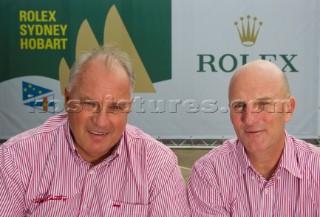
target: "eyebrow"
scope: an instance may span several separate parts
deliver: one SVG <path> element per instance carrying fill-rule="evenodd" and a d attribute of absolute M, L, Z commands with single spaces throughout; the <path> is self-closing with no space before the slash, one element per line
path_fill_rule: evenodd
<path fill-rule="evenodd" d="M 94 100 L 94 99 L 91 98 L 87 96 L 82 96 L 78 98 L 82 101 L 82 100 Z M 95 100 L 96 101 L 96 100 Z"/>
<path fill-rule="evenodd" d="M 275 100 L 270 97 L 260 97 L 255 99 L 249 100 L 248 102 L 252 101 L 260 100 L 258 101 L 262 100 L 260 101 L 265 100 Z M 247 102 L 246 100 L 238 99 L 236 99 L 232 101 L 230 102 Z"/>
<path fill-rule="evenodd" d="M 255 99 L 256 100 L 262 101 L 265 100 L 274 100 L 270 97 L 263 97 Z"/>
<path fill-rule="evenodd" d="M 131 102 L 132 98 L 128 99 L 119 99 L 117 100 L 113 98 L 114 99 L 110 100 L 110 103 L 116 104 L 123 103 L 127 103 Z M 79 99 L 80 101 L 85 100 L 90 100 L 99 102 L 99 100 L 92 99 L 92 98 L 86 95 L 79 97 Z"/>
<path fill-rule="evenodd" d="M 274 100 L 270 97 L 259 97 L 259 98 L 247 101 L 240 99 L 236 99 L 230 102 L 229 105 L 232 105 L 234 103 L 244 103 L 246 104 L 251 101 L 251 102 L 254 101 L 261 101 Z"/>

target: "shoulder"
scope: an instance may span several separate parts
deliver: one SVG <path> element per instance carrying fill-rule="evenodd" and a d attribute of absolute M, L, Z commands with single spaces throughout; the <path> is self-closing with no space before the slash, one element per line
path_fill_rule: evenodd
<path fill-rule="evenodd" d="M 132 165 L 138 166 L 146 172 L 146 176 L 149 181 L 155 185 L 165 185 L 166 181 L 176 177 L 179 171 L 180 176 L 180 170 L 178 165 L 178 161 L 176 156 L 170 148 L 153 138 L 149 135 L 138 128 L 130 125 L 127 125 L 125 132 L 126 146 L 128 158 Z"/>
<path fill-rule="evenodd" d="M 237 177 L 238 166 L 238 162 L 236 154 L 237 139 L 231 139 L 226 141 L 221 145 L 213 149 L 208 153 L 195 162 L 192 168 L 192 174 L 201 177 L 201 179 L 205 179 L 208 183 L 212 183 L 214 179 L 217 183 L 226 183 L 222 180 L 227 179 L 232 179 Z"/>
<path fill-rule="evenodd" d="M 25 181 L 28 180 L 31 171 L 40 166 L 44 164 L 40 162 L 44 162 L 49 153 L 52 153 L 52 146 L 59 143 L 64 139 L 60 139 L 65 136 L 62 132 L 64 123 L 66 123 L 66 119 L 59 115 L 48 119 L 44 124 L 38 127 L 29 130 L 15 136 L 6 141 L 5 143 L 0 146 L 0 167 L 3 167 L 4 170 L 10 171 L 10 176 L 15 178 L 18 176 L 14 173 L 19 173 L 22 178 L 23 176 Z"/>
<path fill-rule="evenodd" d="M 313 180 L 314 184 L 317 184 L 319 188 L 320 186 L 320 148 L 315 145 L 302 140 L 296 138 L 288 134 L 288 138 L 292 141 L 293 146 L 294 144 L 295 151 L 300 167 L 302 173 L 309 178 Z"/>
<path fill-rule="evenodd" d="M 162 143 L 140 129 L 134 126 L 127 124 L 125 131 L 126 139 L 130 149 L 137 149 L 141 151 L 145 152 L 146 155 L 151 157 L 154 158 L 159 158 L 172 159 L 170 160 L 176 161 L 176 157 L 172 150 L 167 146 Z"/>
<path fill-rule="evenodd" d="M 127 124 L 125 132 L 127 137 L 128 143 L 146 149 L 150 151 L 160 152 L 164 154 L 172 155 L 173 153 L 170 148 L 154 138 L 140 129 L 134 126 Z"/>
<path fill-rule="evenodd" d="M 235 163 L 235 157 L 234 159 L 236 149 L 237 141 L 236 139 L 229 139 L 231 140 L 226 140 L 223 144 L 214 148 L 205 155 L 195 162 L 194 167 L 201 170 L 209 168 L 226 166 L 226 164 L 231 164 Z"/>
<path fill-rule="evenodd" d="M 315 145 L 307 142 L 303 140 L 297 139 L 296 137 L 289 135 L 288 136 L 289 140 L 291 141 L 294 146 L 296 153 L 301 161 L 317 161 L 319 164 L 320 160 L 320 147 L 318 147 Z"/>
<path fill-rule="evenodd" d="M 21 148 L 28 149 L 29 144 L 30 145 L 34 147 L 38 147 L 40 142 L 42 146 L 51 140 L 54 140 L 50 137 L 56 136 L 55 135 L 59 134 L 60 130 L 61 132 L 63 127 L 67 122 L 67 115 L 65 114 L 60 114 L 62 115 L 57 115 L 50 118 L 45 122 L 41 125 L 35 128 L 28 130 L 8 139 L 4 144 L 0 146 L 0 148 L 6 149 L 8 150 L 13 149 L 17 149 Z"/>

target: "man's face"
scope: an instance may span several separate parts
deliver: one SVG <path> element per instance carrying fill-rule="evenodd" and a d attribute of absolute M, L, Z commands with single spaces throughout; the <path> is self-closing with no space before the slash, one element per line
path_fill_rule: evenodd
<path fill-rule="evenodd" d="M 261 71 L 252 73 L 248 68 L 248 72 L 241 72 L 232 82 L 229 92 L 230 116 L 233 126 L 240 141 L 244 146 L 248 153 L 265 153 L 268 151 L 271 153 L 278 149 L 283 150 L 285 136 L 284 132 L 285 128 L 285 123 L 290 120 L 294 106 L 294 100 L 292 97 L 286 100 L 283 84 L 283 80 L 278 76 L 258 68 L 253 70 L 259 70 Z"/>
<path fill-rule="evenodd" d="M 65 94 L 66 100 L 66 105 L 70 126 L 78 153 L 88 162 L 93 162 L 101 159 L 108 155 L 109 151 L 115 146 L 121 137 L 126 125 L 128 113 L 130 109 L 131 103 L 130 81 L 123 67 L 118 64 L 113 63 L 107 67 L 102 60 L 96 59 L 90 61 L 84 66 L 79 75 L 74 86 L 70 92 L 66 90 Z M 123 106 L 127 107 L 123 112 Z M 118 112 L 120 107 L 120 112 Z"/>

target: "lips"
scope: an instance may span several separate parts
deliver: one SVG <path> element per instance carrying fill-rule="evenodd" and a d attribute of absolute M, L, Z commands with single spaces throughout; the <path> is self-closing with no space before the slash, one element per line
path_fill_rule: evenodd
<path fill-rule="evenodd" d="M 245 130 L 246 133 L 252 134 L 256 134 L 261 132 L 264 130 Z"/>
<path fill-rule="evenodd" d="M 95 131 L 89 130 L 90 135 L 91 134 L 101 136 L 109 134 L 106 132 Z"/>

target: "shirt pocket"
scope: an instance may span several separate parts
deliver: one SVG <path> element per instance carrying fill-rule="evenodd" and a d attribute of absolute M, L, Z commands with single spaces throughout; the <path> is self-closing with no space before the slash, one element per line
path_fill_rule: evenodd
<path fill-rule="evenodd" d="M 148 207 L 148 205 L 140 204 L 131 204 L 127 203 L 119 202 L 112 201 L 109 208 L 109 217 L 147 217 Z"/>

